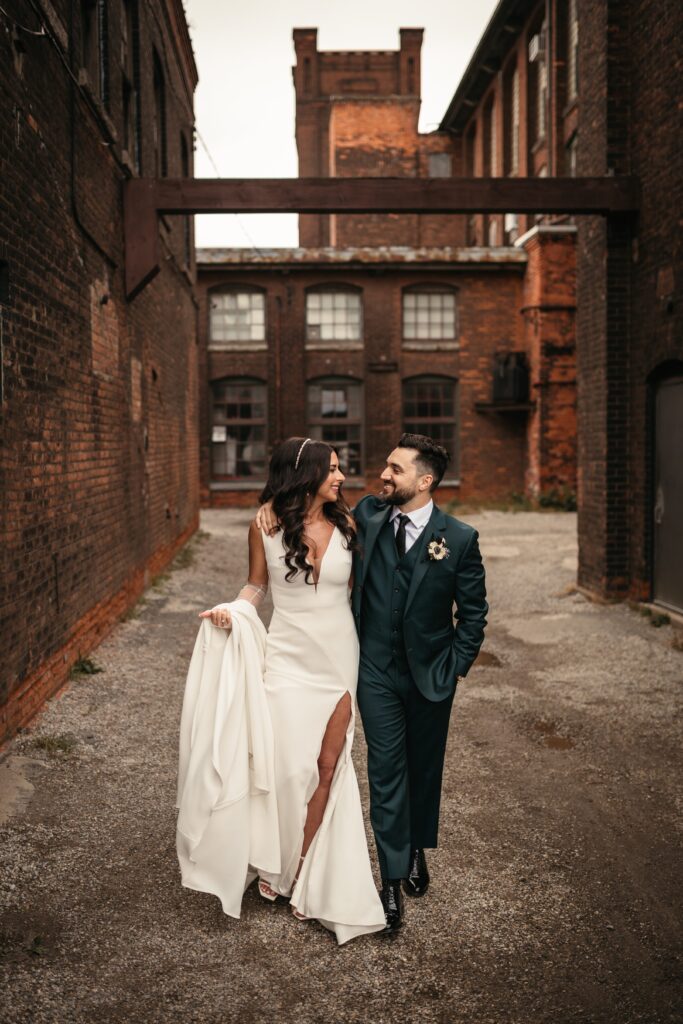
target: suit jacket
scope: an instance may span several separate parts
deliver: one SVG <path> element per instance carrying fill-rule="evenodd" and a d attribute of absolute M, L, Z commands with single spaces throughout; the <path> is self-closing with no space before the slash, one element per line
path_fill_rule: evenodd
<path fill-rule="evenodd" d="M 403 631 L 407 659 L 416 685 L 427 699 L 439 702 L 452 694 L 459 677 L 466 676 L 482 645 L 488 607 L 486 600 L 485 575 L 478 544 L 478 533 L 474 528 L 445 513 L 435 505 L 431 517 L 416 542 L 420 547 L 411 580 L 403 617 Z M 364 584 L 372 570 L 374 549 L 379 532 L 391 514 L 391 506 L 374 496 L 365 496 L 353 510 L 361 552 L 355 556 L 352 606 L 357 629 L 360 636 Z M 431 560 L 427 548 L 431 540 L 444 540 L 450 553 L 448 558 Z M 453 603 L 456 607 L 454 623 Z"/>

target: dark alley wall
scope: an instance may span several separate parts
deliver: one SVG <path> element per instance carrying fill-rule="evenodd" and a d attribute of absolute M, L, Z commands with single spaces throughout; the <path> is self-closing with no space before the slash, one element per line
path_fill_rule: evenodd
<path fill-rule="evenodd" d="M 0 158 L 1 164 L 0 243 L 2 355 L 2 530 L 0 740 L 27 722 L 41 703 L 65 681 L 76 658 L 87 654 L 193 531 L 198 521 L 196 326 L 192 240 L 181 217 L 162 221 L 163 269 L 155 281 L 133 302 L 126 301 L 123 284 L 122 183 L 130 174 L 191 174 L 195 69 L 181 5 L 174 1 L 139 4 L 93 4 L 96 19 L 86 33 L 78 3 L 14 2 L 11 10 L 21 25 L 47 34 L 29 35 L 0 13 Z"/>

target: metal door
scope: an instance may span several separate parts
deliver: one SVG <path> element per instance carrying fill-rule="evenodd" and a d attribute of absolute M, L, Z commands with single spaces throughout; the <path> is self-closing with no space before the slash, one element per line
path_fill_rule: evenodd
<path fill-rule="evenodd" d="M 655 473 L 653 598 L 658 603 L 677 611 L 683 612 L 683 375 L 662 381 L 657 388 L 655 407 Z"/>

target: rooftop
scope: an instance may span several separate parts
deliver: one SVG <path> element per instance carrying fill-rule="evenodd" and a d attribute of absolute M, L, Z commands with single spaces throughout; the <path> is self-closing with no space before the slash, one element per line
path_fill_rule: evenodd
<path fill-rule="evenodd" d="M 206 269 L 245 265 L 267 265 L 307 266 L 316 265 L 443 264 L 463 266 L 496 267 L 502 265 L 525 265 L 527 257 L 524 251 L 514 247 L 433 247 L 379 246 L 372 247 L 250 248 L 197 248 L 196 253 L 197 265 Z"/>
<path fill-rule="evenodd" d="M 503 60 L 518 36 L 537 0 L 499 0 L 452 98 L 440 125 L 440 129 L 458 133 L 463 130 L 472 112 L 485 92 L 492 79 L 500 69 Z"/>

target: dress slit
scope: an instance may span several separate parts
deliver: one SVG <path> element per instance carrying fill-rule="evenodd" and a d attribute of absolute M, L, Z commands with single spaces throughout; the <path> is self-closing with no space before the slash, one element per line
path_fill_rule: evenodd
<path fill-rule="evenodd" d="M 274 608 L 267 639 L 264 683 L 274 734 L 281 863 L 279 873 L 260 872 L 260 877 L 305 917 L 316 919 L 335 934 L 339 943 L 384 928 L 384 914 L 372 877 L 359 792 L 351 753 L 356 722 L 355 696 L 358 667 L 358 640 L 348 598 L 351 552 L 342 544 L 336 527 L 322 556 L 316 588 L 305 583 L 303 572 L 290 581 L 286 581 L 282 536 L 264 537 Z M 309 802 L 320 785 L 320 759 L 330 722 L 347 694 L 350 702 L 348 719 L 319 824 L 301 861 Z"/>

